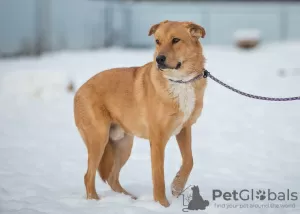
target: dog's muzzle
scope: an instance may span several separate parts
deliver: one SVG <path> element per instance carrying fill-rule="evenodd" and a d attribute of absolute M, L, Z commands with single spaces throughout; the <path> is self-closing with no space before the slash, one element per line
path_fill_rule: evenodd
<path fill-rule="evenodd" d="M 162 70 L 167 69 L 177 70 L 178 69 L 181 67 L 181 62 L 178 62 L 175 68 L 174 67 L 170 67 L 165 64 L 161 64 L 157 63 L 157 65 L 158 69 Z"/>

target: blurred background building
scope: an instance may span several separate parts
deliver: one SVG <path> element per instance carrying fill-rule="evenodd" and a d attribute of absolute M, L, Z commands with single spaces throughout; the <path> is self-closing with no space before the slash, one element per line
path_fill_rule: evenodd
<path fill-rule="evenodd" d="M 167 0 L 162 1 L 156 0 L 141 0 L 135 1 L 115 0 L 9 0 L 0 0 L 0 57 L 6 57 L 22 55 L 38 55 L 42 53 L 61 50 L 96 49 L 113 46 L 136 48 L 141 47 L 150 47 L 153 43 L 152 38 L 147 36 L 148 30 L 152 24 L 165 20 L 186 20 L 193 21 L 203 26 L 207 32 L 207 36 L 203 40 L 203 44 L 224 45 L 234 45 L 239 37 L 258 40 L 263 43 L 292 40 L 300 40 L 300 1 L 294 1 L 242 0 L 238 1 L 214 0 L 195 0 L 191 1 Z"/>

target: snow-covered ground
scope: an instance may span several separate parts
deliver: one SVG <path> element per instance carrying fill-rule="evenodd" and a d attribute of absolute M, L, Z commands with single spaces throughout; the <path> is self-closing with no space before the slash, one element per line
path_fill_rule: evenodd
<path fill-rule="evenodd" d="M 172 198 L 170 191 L 170 184 L 181 164 L 180 154 L 174 138 L 169 141 L 166 152 L 165 169 L 165 177 L 167 188 L 167 196 L 171 203 L 170 208 L 164 208 L 153 202 L 149 145 L 146 140 L 136 138 L 131 158 L 121 172 L 121 182 L 126 189 L 140 197 L 135 201 L 124 195 L 115 193 L 97 177 L 96 190 L 103 198 L 99 201 L 86 201 L 83 179 L 86 168 L 87 156 L 85 147 L 73 122 L 73 94 L 66 90 L 67 85 L 71 80 L 77 88 L 90 77 L 96 73 L 107 68 L 126 66 L 141 65 L 152 59 L 152 50 L 132 50 L 111 49 L 92 52 L 65 52 L 46 55 L 40 58 L 24 58 L 0 61 L 0 214 L 17 213 L 26 214 L 49 213 L 70 213 L 74 214 L 95 213 L 123 213 L 127 214 L 144 213 L 182 213 L 182 198 Z M 235 208 L 229 209 L 216 207 L 216 204 L 253 204 L 259 201 L 238 201 L 212 200 L 212 189 L 219 189 L 224 192 L 245 189 L 269 189 L 280 192 L 289 189 L 300 193 L 300 101 L 280 103 L 252 100 L 236 94 L 209 80 L 203 114 L 193 128 L 193 141 L 194 167 L 187 185 L 198 185 L 203 198 L 210 201 L 210 206 L 204 211 L 194 211 L 194 213 L 300 213 L 300 201 L 269 201 L 278 204 L 294 204 L 295 208 L 276 209 L 258 208 Z M 208 70 L 217 77 L 247 92 L 268 96 L 300 96 L 300 43 L 266 45 L 252 51 L 243 51 L 231 48 L 208 46 L 204 47 Z"/>

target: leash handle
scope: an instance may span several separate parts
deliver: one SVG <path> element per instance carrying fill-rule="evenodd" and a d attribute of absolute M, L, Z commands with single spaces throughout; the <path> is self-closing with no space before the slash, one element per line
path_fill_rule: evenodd
<path fill-rule="evenodd" d="M 205 78 L 209 77 L 216 82 L 226 88 L 241 95 L 254 99 L 270 101 L 291 101 L 300 100 L 300 96 L 292 97 L 281 98 L 269 97 L 260 96 L 247 93 L 244 92 L 232 87 L 215 77 L 209 72 L 205 69 L 203 74 L 203 78 Z"/>

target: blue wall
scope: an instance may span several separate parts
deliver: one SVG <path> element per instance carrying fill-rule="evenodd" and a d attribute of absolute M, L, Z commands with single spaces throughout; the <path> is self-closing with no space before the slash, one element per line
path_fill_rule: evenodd
<path fill-rule="evenodd" d="M 22 1 L 16 0 L 1 0 L 0 3 L 0 53 L 4 53 L 31 52 L 35 49 L 35 43 L 37 39 L 36 34 L 36 20 L 35 0 L 26 0 Z"/>
<path fill-rule="evenodd" d="M 109 19 L 107 7 L 108 3 L 101 1 L 75 0 L 0 0 L 0 55 L 16 55 L 26 53 L 36 54 L 41 51 L 50 51 L 64 49 L 90 49 L 104 47 L 109 41 L 109 28 L 107 24 Z"/>
<path fill-rule="evenodd" d="M 300 40 L 300 3 L 249 3 L 235 2 L 223 3 L 219 2 L 217 3 L 178 3 L 170 5 L 166 3 L 161 3 L 158 7 L 158 3 L 150 3 L 128 4 L 127 6 L 130 11 L 130 16 L 128 24 L 131 24 L 127 42 L 127 46 L 147 46 L 153 44 L 153 39 L 146 36 L 149 28 L 152 24 L 166 19 L 173 20 L 192 20 L 204 26 L 207 32 L 207 36 L 202 42 L 208 44 L 216 44 L 227 45 L 233 44 L 234 34 L 237 29 L 259 29 L 263 42 L 269 42 L 283 40 L 289 40 L 296 39 Z"/>
<path fill-rule="evenodd" d="M 93 49 L 113 45 L 128 47 L 148 47 L 153 45 L 153 38 L 146 36 L 151 25 L 167 19 L 172 20 L 187 20 L 196 22 L 204 26 L 207 32 L 207 36 L 202 42 L 208 44 L 233 45 L 233 33 L 238 29 L 249 28 L 255 28 L 261 32 L 262 40 L 266 43 L 275 41 L 292 40 L 300 40 L 300 3 L 277 3 L 271 2 L 267 3 L 221 2 L 201 3 L 191 2 L 187 3 L 153 2 L 129 2 L 115 1 L 69 0 L 0 0 L 0 55 L 35 54 L 45 51 L 52 51 L 64 49 Z"/>

